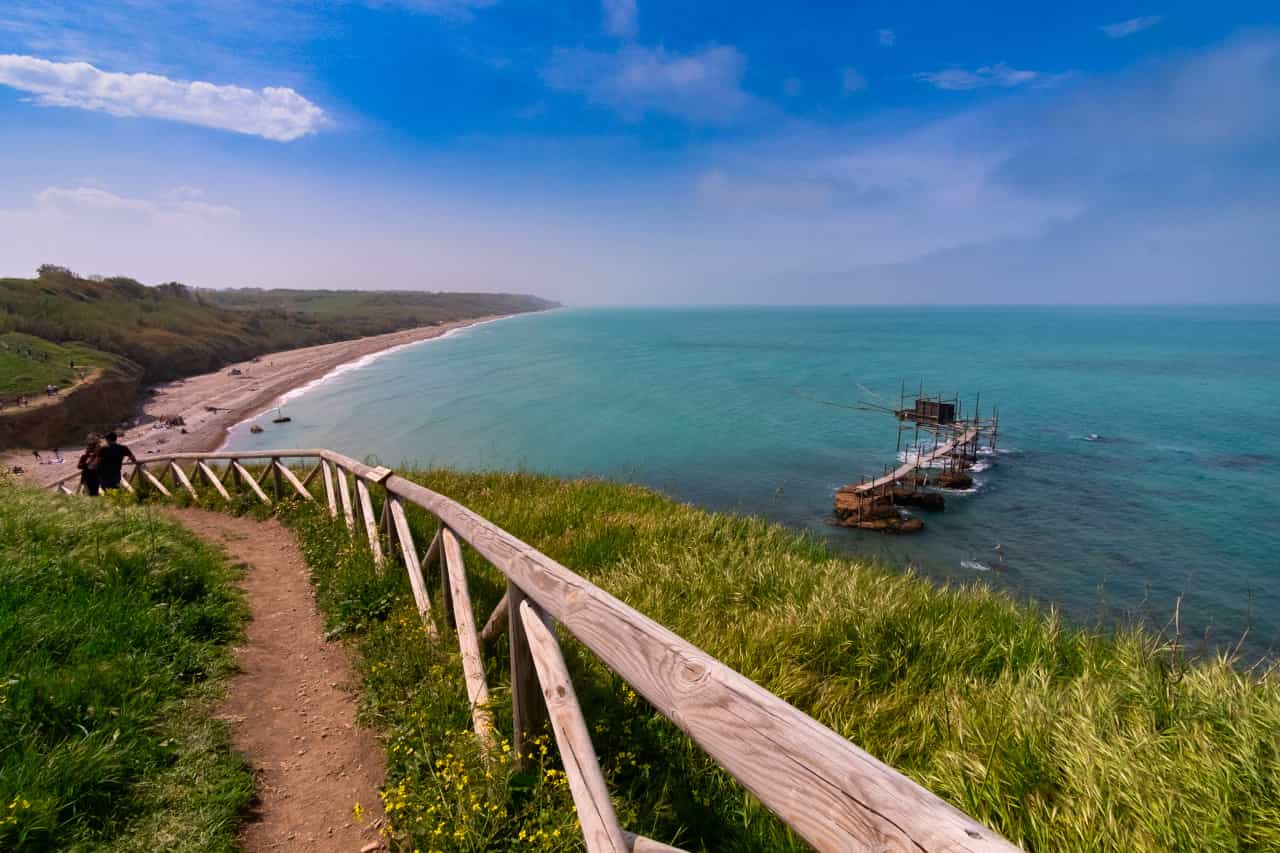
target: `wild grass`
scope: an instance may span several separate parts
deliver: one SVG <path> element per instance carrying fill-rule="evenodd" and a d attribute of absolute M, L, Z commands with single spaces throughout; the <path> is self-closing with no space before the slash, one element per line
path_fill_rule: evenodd
<path fill-rule="evenodd" d="M 640 488 L 595 481 L 565 481 L 525 474 L 466 474 L 437 470 L 408 475 L 481 513 L 818 719 L 971 815 L 1031 850 L 1280 850 L 1280 679 L 1273 668 L 1246 670 L 1224 657 L 1188 661 L 1173 641 L 1137 627 L 1107 634 L 1066 624 L 1055 612 L 1029 607 L 980 585 L 942 589 L 916 577 L 836 556 L 813 540 L 759 520 L 700 511 Z M 556 788 L 555 763 L 540 755 L 538 773 L 518 774 L 510 763 L 485 764 L 476 757 L 455 643 L 449 633 L 434 647 L 418 624 L 402 571 L 375 574 L 365 549 L 312 507 L 291 511 L 334 633 L 355 637 L 364 659 L 364 709 L 389 737 L 388 808 L 394 835 L 408 849 L 516 849 L 535 837 L 540 849 L 571 849 L 576 831 L 566 791 Z M 565 642 L 576 685 L 624 827 L 694 850 L 804 849 L 781 824 L 589 654 Z M 502 592 L 500 576 L 467 551 L 477 622 L 483 620 Z M 509 738 L 509 701 L 504 647 L 487 657 L 495 716 Z M 420 544 L 435 530 L 423 514 L 412 518 Z"/>
<path fill-rule="evenodd" d="M 0 849 L 233 850 L 240 812 L 252 796 L 252 775 L 230 748 L 224 726 L 212 718 L 213 706 L 234 663 L 228 647 L 240 634 L 246 611 L 235 587 L 236 573 L 220 556 L 174 524 L 122 497 L 109 500 L 71 499 L 0 482 Z"/>
<path fill-rule="evenodd" d="M 30 335 L 10 332 L 0 334 L 0 398 L 8 403 L 14 395 L 42 395 L 49 384 L 64 388 L 73 385 L 77 379 L 76 370 L 70 366 L 73 361 L 78 367 L 90 368 L 94 367 L 128 370 L 131 366 L 123 360 L 79 344 L 61 346 Z"/>

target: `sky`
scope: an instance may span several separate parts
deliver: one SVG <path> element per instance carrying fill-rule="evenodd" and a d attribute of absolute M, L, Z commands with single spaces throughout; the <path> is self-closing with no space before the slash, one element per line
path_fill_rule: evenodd
<path fill-rule="evenodd" d="M 0 6 L 0 275 L 30 275 L 44 262 L 81 272 L 205 286 L 527 291 L 572 304 L 949 304 L 1270 303 L 1280 301 L 1280 9 L 1274 0 L 955 4 L 931 2 L 754 3 L 639 0 L 114 0 L 108 3 L 6 0 Z"/>

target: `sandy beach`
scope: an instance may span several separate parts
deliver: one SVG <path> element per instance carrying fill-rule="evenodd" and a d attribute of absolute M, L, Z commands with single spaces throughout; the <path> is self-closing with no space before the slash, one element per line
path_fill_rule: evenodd
<path fill-rule="evenodd" d="M 219 371 L 153 386 L 144 400 L 138 424 L 122 432 L 120 438 L 140 459 L 164 453 L 213 451 L 222 445 L 231 426 L 267 411 L 286 393 L 319 379 L 344 364 L 394 348 L 436 338 L 457 329 L 496 319 L 499 315 L 422 327 L 369 337 L 268 354 L 252 360 L 227 365 Z M 63 464 L 34 465 L 31 450 L 6 451 L 1 462 L 5 468 L 16 464 L 25 467 L 26 476 L 46 484 L 72 473 L 80 448 L 63 448 Z M 166 419 L 182 419 L 182 427 L 165 426 Z"/>

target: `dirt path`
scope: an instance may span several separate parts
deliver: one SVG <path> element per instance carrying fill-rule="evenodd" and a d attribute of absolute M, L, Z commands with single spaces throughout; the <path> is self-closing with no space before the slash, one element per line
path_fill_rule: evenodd
<path fill-rule="evenodd" d="M 235 650 L 242 671 L 233 679 L 219 714 L 231 723 L 234 746 L 251 760 L 257 781 L 259 802 L 255 814 L 240 835 L 246 850 L 362 851 L 377 843 L 382 812 L 377 791 L 384 777 L 383 755 L 373 734 L 355 725 L 356 701 L 345 688 L 352 676 L 344 648 L 325 642 L 323 624 L 315 606 L 306 566 L 291 534 L 275 520 L 263 522 L 206 511 L 185 509 L 168 512 L 200 537 L 223 547 L 231 558 L 249 565 L 243 585 L 252 611 L 245 645 Z M 358 822 L 352 813 L 357 802 L 365 812 Z"/>

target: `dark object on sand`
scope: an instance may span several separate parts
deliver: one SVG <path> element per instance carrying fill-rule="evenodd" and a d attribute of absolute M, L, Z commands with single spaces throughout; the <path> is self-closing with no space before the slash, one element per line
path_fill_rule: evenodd
<path fill-rule="evenodd" d="M 250 432 L 254 434 L 261 433 L 265 430 L 259 424 L 253 424 L 250 428 Z"/>

